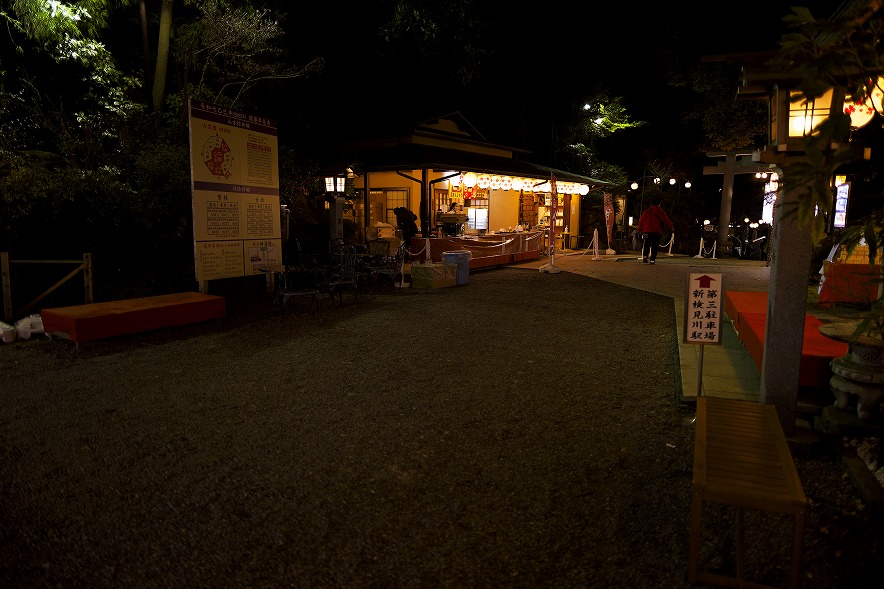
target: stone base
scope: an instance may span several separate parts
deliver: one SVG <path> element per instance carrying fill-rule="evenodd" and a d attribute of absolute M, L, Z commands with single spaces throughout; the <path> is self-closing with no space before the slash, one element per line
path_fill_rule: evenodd
<path fill-rule="evenodd" d="M 880 406 L 884 393 L 884 388 L 881 384 L 866 383 L 845 378 L 835 373 L 830 380 L 830 387 L 835 398 L 834 406 L 840 410 L 849 410 L 852 400 L 855 399 L 856 413 L 859 418 L 866 421 L 873 421 L 881 416 Z"/>
<path fill-rule="evenodd" d="M 854 438 L 877 437 L 880 441 L 884 435 L 884 419 L 879 419 L 873 422 L 862 420 L 852 412 L 839 410 L 832 405 L 823 409 L 822 413 L 814 421 L 814 427 L 828 442 L 828 444 L 837 455 L 843 468 L 865 503 L 870 506 L 878 516 L 884 518 L 884 489 L 862 459 L 858 458 L 849 441 Z"/>

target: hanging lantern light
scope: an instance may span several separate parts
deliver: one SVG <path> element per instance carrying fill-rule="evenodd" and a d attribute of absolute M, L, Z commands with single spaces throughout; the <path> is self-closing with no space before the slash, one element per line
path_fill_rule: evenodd
<path fill-rule="evenodd" d="M 579 193 L 580 195 L 584 195 L 588 194 L 589 190 L 589 186 L 585 184 L 581 184 L 580 187 Z"/>
<path fill-rule="evenodd" d="M 871 97 L 867 97 L 865 101 L 845 101 L 844 106 L 844 113 L 850 116 L 851 123 L 851 127 L 858 128 L 865 126 L 872 118 L 876 111 Z"/>
<path fill-rule="evenodd" d="M 483 174 L 478 176 L 476 184 L 479 188 L 483 189 L 487 189 L 490 184 L 490 178 L 487 174 Z"/>
<path fill-rule="evenodd" d="M 872 106 L 881 114 L 884 109 L 884 76 L 877 78 L 876 84 L 871 93 Z"/>
<path fill-rule="evenodd" d="M 476 174 L 472 172 L 469 172 L 463 175 L 463 185 L 469 188 L 476 186 L 478 178 Z"/>
<path fill-rule="evenodd" d="M 501 188 L 501 177 L 496 175 L 492 175 L 490 179 L 490 183 L 489 185 L 492 190 L 497 190 Z"/>
<path fill-rule="evenodd" d="M 462 184 L 463 180 L 463 174 L 457 174 L 449 178 L 450 185 L 453 187 L 458 187 Z"/>
<path fill-rule="evenodd" d="M 524 180 L 522 178 L 518 177 L 514 177 L 511 182 L 511 186 L 513 190 L 519 191 L 523 189 L 524 184 Z"/>
<path fill-rule="evenodd" d="M 502 176 L 501 179 L 501 189 L 507 191 L 512 188 L 513 180 L 510 176 Z"/>

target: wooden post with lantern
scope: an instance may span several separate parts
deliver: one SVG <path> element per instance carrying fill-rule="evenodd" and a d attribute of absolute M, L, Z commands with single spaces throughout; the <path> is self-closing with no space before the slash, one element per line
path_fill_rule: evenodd
<path fill-rule="evenodd" d="M 773 71 L 768 65 L 777 52 L 758 52 L 706 58 L 706 61 L 729 61 L 743 66 L 736 100 L 766 100 L 768 105 L 769 133 L 768 144 L 763 151 L 753 154 L 753 161 L 776 170 L 784 184 L 777 192 L 773 220 L 770 285 L 761 375 L 761 401 L 775 405 L 786 436 L 793 435 L 796 425 L 798 387 L 806 310 L 807 282 L 812 253 L 811 233 L 799 223 L 799 215 L 786 213 L 797 208 L 802 190 L 808 187 L 790 185 L 783 171 L 790 164 L 807 162 L 806 148 L 810 137 L 819 134 L 819 125 L 839 109 L 851 114 L 851 126 L 861 126 L 871 120 L 871 115 L 863 122 L 865 109 L 846 103 L 839 89 L 831 89 L 814 98 L 802 98 L 798 79 L 789 71 Z M 825 156 L 838 146 L 830 143 L 828 138 L 816 138 L 825 140 Z M 852 114 L 853 110 L 861 111 L 855 119 Z"/>

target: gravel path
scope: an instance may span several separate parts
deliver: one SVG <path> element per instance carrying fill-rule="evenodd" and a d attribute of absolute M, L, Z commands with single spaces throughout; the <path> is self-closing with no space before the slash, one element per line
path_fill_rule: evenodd
<path fill-rule="evenodd" d="M 673 304 L 669 298 L 564 272 L 552 275 L 527 269 L 503 268 L 471 273 L 468 286 L 371 294 L 332 311 L 326 301 L 321 321 L 314 321 L 304 303 L 284 327 L 263 293 L 243 281 L 217 285 L 228 297 L 228 316 L 220 321 L 88 344 L 78 353 L 67 342 L 35 339 L 0 346 L 0 585 L 7 587 L 171 588 L 206 587 L 686 587 L 694 408 L 675 401 L 679 372 Z M 804 588 L 878 588 L 882 570 L 881 525 L 863 506 L 837 462 L 824 455 L 796 461 L 810 502 L 804 560 Z M 789 520 L 760 514 L 747 516 L 751 579 L 783 585 L 788 564 Z M 728 574 L 734 570 L 732 512 L 709 508 L 701 558 Z"/>

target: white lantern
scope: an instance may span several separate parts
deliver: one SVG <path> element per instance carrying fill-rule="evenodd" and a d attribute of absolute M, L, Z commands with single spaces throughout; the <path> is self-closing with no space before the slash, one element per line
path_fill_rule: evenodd
<path fill-rule="evenodd" d="M 463 175 L 463 185 L 469 188 L 476 186 L 478 179 L 475 173 L 469 172 Z"/>

